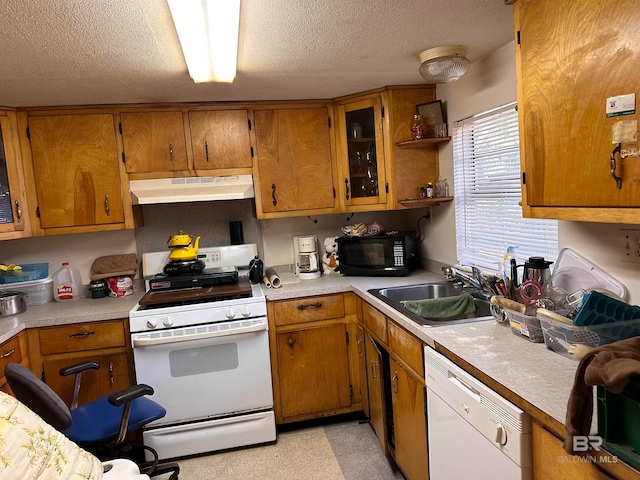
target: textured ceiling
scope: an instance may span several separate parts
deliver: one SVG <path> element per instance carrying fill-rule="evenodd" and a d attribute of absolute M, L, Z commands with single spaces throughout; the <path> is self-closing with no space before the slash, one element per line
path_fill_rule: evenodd
<path fill-rule="evenodd" d="M 163 0 L 1 0 L 0 5 L 0 106 L 28 106 L 164 102 L 262 100 L 332 98 L 386 85 L 424 83 L 418 72 L 420 51 L 439 45 L 461 44 L 469 47 L 468 56 L 472 62 L 510 42 L 513 37 L 513 9 L 499 0 L 242 0 L 237 78 L 233 84 L 194 84 L 188 74 L 167 4 Z"/>

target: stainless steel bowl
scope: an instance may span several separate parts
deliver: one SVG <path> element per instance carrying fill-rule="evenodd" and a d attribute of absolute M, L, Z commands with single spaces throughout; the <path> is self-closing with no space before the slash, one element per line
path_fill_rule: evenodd
<path fill-rule="evenodd" d="M 0 292 L 0 317 L 19 314 L 25 312 L 27 308 L 26 302 L 28 294 L 23 292 L 13 291 L 11 292 Z"/>

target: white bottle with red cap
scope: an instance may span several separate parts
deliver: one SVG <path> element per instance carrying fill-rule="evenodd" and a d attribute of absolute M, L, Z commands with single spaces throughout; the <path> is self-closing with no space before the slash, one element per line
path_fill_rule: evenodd
<path fill-rule="evenodd" d="M 80 299 L 81 295 L 82 283 L 80 272 L 76 269 L 70 266 L 68 262 L 64 262 L 61 268 L 52 275 L 53 283 L 53 291 L 55 300 L 61 302 Z"/>

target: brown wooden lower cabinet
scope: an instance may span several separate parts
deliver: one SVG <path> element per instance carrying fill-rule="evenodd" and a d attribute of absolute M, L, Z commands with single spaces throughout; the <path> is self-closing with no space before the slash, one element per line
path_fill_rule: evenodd
<path fill-rule="evenodd" d="M 370 335 L 365 334 L 366 357 L 369 398 L 370 423 L 377 436 L 382 448 L 385 453 L 387 452 L 386 408 L 385 396 L 384 395 L 385 389 L 382 372 L 383 362 L 382 352 Z"/>
<path fill-rule="evenodd" d="M 349 371 L 345 324 L 337 324 L 277 334 L 277 343 L 281 407 L 283 417 L 294 417 L 312 413 L 345 408 L 351 406 Z"/>
<path fill-rule="evenodd" d="M 365 346 L 369 399 L 370 422 L 384 451 L 395 459 L 396 463 L 408 480 L 428 479 L 428 463 L 426 401 L 422 346 L 421 341 L 366 304 L 364 308 L 365 332 Z M 380 343 L 381 337 L 388 338 L 388 345 Z M 388 335 L 381 334 L 388 331 Z"/>
<path fill-rule="evenodd" d="M 27 339 L 26 332 L 23 331 L 14 337 L 8 340 L 0 345 L 0 390 L 5 393 L 12 394 L 11 388 L 8 384 L 4 375 L 4 369 L 8 363 L 18 363 L 28 367 L 29 365 L 27 351 Z"/>
<path fill-rule="evenodd" d="M 359 363 L 356 296 L 353 292 L 267 302 L 276 423 L 281 424 L 362 410 L 361 369 Z"/>
<path fill-rule="evenodd" d="M 100 370 L 88 370 L 83 373 L 78 405 L 82 405 L 103 396 L 128 387 L 134 384 L 134 375 L 128 327 L 128 319 L 119 319 L 97 322 L 91 322 L 31 329 L 27 330 L 29 346 L 30 369 L 41 378 L 70 406 L 73 392 L 74 375 L 63 377 L 59 374 L 61 368 L 87 361 L 96 361 L 100 366 Z"/>
<path fill-rule="evenodd" d="M 408 479 L 428 479 L 427 433 L 426 429 L 425 392 L 424 380 L 417 380 L 400 364 L 391 357 L 390 364 L 394 432 L 395 442 L 395 458 L 397 463 L 401 468 Z"/>

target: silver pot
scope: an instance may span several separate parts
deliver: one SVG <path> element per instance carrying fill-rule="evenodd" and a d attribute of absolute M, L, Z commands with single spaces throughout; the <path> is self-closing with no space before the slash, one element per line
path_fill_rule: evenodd
<path fill-rule="evenodd" d="M 0 317 L 19 314 L 25 312 L 27 308 L 26 302 L 28 294 L 23 292 L 14 291 L 12 292 L 0 292 Z"/>

